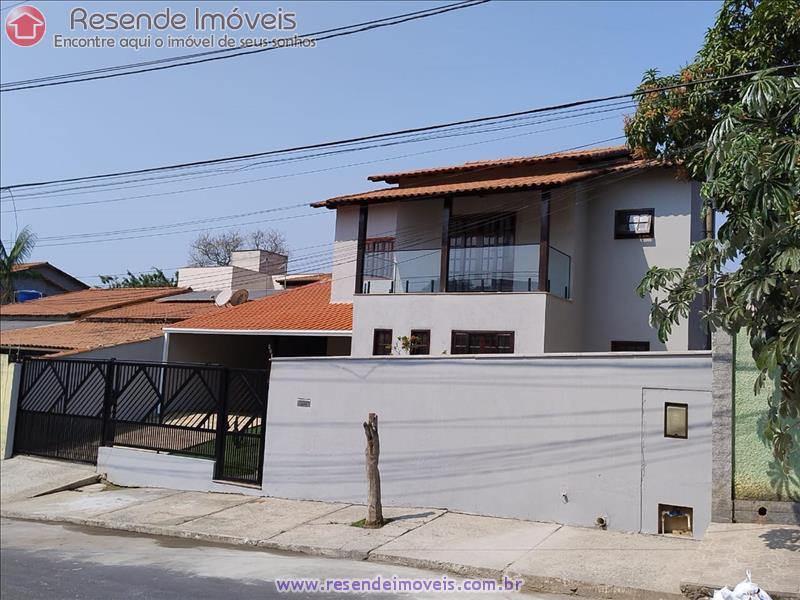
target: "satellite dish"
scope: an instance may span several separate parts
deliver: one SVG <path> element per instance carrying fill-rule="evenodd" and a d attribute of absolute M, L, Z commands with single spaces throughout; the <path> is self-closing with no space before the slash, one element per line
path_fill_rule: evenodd
<path fill-rule="evenodd" d="M 217 295 L 215 299 L 215 304 L 221 307 L 226 305 L 231 300 L 232 294 L 232 290 L 223 290 L 219 293 Z"/>
<path fill-rule="evenodd" d="M 235 306 L 247 302 L 249 298 L 249 293 L 247 289 L 239 289 L 232 293 L 228 302 L 230 305 Z"/>

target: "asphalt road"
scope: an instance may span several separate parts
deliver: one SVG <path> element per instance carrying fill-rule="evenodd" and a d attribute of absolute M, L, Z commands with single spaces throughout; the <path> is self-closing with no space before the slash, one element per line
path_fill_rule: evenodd
<path fill-rule="evenodd" d="M 385 600 L 401 598 L 503 598 L 530 599 L 534 596 L 511 593 L 437 593 L 399 595 L 387 593 L 278 593 L 274 582 L 276 578 L 356 578 L 371 579 L 375 577 L 434 578 L 443 575 L 427 571 L 363 562 L 279 554 L 260 550 L 208 544 L 187 540 L 138 535 L 100 529 L 3 519 L 0 523 L 0 596 L 5 600 L 43 600 L 57 599 L 106 600 L 129 599 L 145 600 L 187 598 L 192 600 L 297 598 L 332 599 L 376 597 Z"/>

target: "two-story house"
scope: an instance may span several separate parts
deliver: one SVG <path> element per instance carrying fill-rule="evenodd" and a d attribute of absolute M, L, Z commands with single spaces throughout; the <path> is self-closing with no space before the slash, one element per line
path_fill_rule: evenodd
<path fill-rule="evenodd" d="M 708 349 L 709 340 L 696 310 L 675 329 L 667 344 L 660 342 L 649 322 L 650 298 L 639 298 L 634 290 L 649 266 L 685 267 L 690 244 L 713 232 L 713 221 L 700 218 L 701 201 L 698 184 L 679 178 L 676 167 L 634 158 L 625 147 L 611 147 L 479 162 L 371 176 L 369 180 L 392 185 L 381 189 L 332 198 L 312 205 L 336 210 L 331 302 L 353 302 L 352 356 L 362 356 L 397 353 L 399 336 L 410 337 L 412 354 L 440 354 L 641 351 Z"/>

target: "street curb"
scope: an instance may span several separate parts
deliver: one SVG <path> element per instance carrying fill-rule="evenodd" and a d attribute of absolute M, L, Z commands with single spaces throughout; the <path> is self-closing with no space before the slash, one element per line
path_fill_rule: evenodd
<path fill-rule="evenodd" d="M 550 577 L 537 576 L 506 570 L 505 575 L 510 578 L 521 578 L 525 580 L 522 591 L 530 593 L 542 593 L 621 600 L 686 600 L 681 594 L 636 588 Z"/>
<path fill-rule="evenodd" d="M 709 598 L 713 596 L 715 590 L 720 589 L 725 585 L 714 585 L 706 583 L 680 582 L 681 591 L 684 597 L 690 600 L 701 600 L 705 598 Z M 800 600 L 800 593 L 765 590 L 773 600 Z"/>
<path fill-rule="evenodd" d="M 331 549 L 295 544 L 282 543 L 268 539 L 255 539 L 187 531 L 175 526 L 160 526 L 108 521 L 101 518 L 86 518 L 57 515 L 47 515 L 1 510 L 0 517 L 40 522 L 61 523 L 123 531 L 137 534 L 172 537 L 237 546 L 244 546 L 288 553 L 342 559 L 366 561 L 383 564 L 447 572 L 462 577 L 475 579 L 480 578 L 500 580 L 504 577 L 525 579 L 522 590 L 527 593 L 553 594 L 619 600 L 685 600 L 686 596 L 679 593 L 671 593 L 526 574 L 506 569 L 492 569 L 434 560 L 403 557 L 381 553 L 379 547 L 369 552 Z M 772 600 L 800 600 L 797 595 L 777 593 Z"/>

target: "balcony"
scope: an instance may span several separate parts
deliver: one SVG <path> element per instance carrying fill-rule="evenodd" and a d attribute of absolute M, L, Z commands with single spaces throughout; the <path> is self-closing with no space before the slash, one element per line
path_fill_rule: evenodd
<path fill-rule="evenodd" d="M 540 244 L 524 244 L 449 248 L 447 262 L 443 265 L 441 248 L 395 250 L 387 246 L 364 253 L 362 294 L 372 294 L 502 292 L 527 292 L 540 291 L 539 280 Z M 570 279 L 571 257 L 550 245 L 549 250 L 547 291 L 562 298 L 570 298 Z M 440 274 L 443 266 L 447 266 L 446 285 L 442 290 Z"/>

